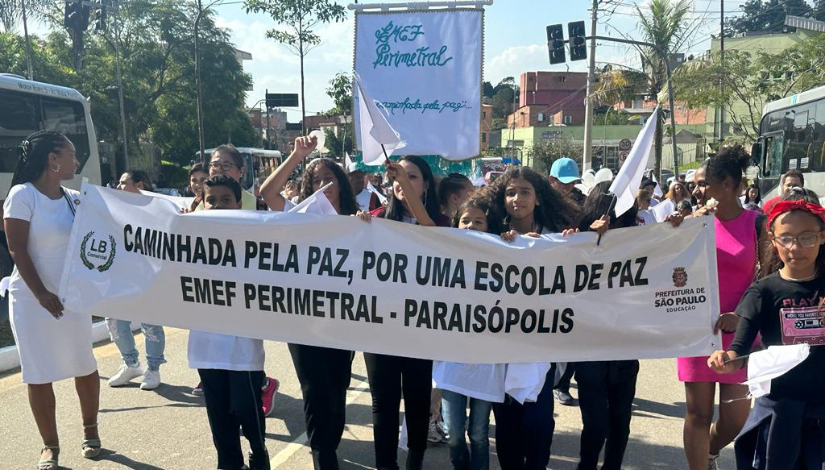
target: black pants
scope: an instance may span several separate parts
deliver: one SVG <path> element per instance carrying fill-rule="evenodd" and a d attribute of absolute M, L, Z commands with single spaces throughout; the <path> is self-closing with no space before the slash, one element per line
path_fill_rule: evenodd
<path fill-rule="evenodd" d="M 559 381 L 554 388 L 556 390 L 567 393 L 569 394 L 570 386 L 575 370 L 576 363 L 571 362 L 566 364 L 566 368 Z"/>
<path fill-rule="evenodd" d="M 544 470 L 549 462 L 553 435 L 555 429 L 553 387 L 556 367 L 555 363 L 546 376 L 545 383 L 535 402 L 528 402 L 521 404 L 509 396 L 505 397 L 505 403 L 493 403 L 493 409 L 496 421 L 496 448 L 500 465 L 502 470 Z"/>
<path fill-rule="evenodd" d="M 269 460 L 265 445 L 265 422 L 262 409 L 261 384 L 264 379 L 264 371 L 244 372 L 217 369 L 198 369 L 202 385 L 208 418 L 218 458 L 218 468 L 224 470 L 239 470 L 243 468 L 244 461 L 239 434 L 239 427 L 250 445 L 253 456 L 250 462 L 250 470 L 269 470 Z"/>
<path fill-rule="evenodd" d="M 602 361 L 577 363 L 576 376 L 579 394 L 579 404 L 582 416 L 583 426 L 581 441 L 580 462 L 577 470 L 596 470 L 600 452 L 605 446 L 605 455 L 602 470 L 620 470 L 629 437 L 631 417 L 639 365 L 637 359 L 627 361 Z"/>
<path fill-rule="evenodd" d="M 306 427 L 315 470 L 340 470 L 336 451 L 341 439 L 345 425 L 346 397 L 351 375 L 351 363 L 353 355 L 352 351 L 293 344 L 288 345 L 302 392 Z"/>
<path fill-rule="evenodd" d="M 403 392 L 409 451 L 423 454 L 426 450 L 431 401 L 432 377 L 432 361 L 378 354 L 364 353 L 372 397 L 372 406 L 376 463 L 378 469 L 397 469 L 397 451 L 398 445 L 400 400 Z"/>

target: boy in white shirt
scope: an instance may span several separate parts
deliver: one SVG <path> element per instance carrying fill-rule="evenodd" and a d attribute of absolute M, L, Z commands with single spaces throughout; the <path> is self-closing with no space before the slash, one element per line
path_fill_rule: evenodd
<path fill-rule="evenodd" d="M 262 340 L 220 334 L 191 331 L 189 335 L 188 350 L 189 366 L 198 370 L 201 379 L 209 422 L 218 456 L 218 470 L 270 470 L 269 458 L 265 444 L 265 422 L 262 406 L 260 385 L 264 379 L 264 361 L 265 355 Z M 217 175 L 205 180 L 203 190 L 204 210 L 227 209 L 241 209 L 242 188 L 235 180 L 224 175 Z M 239 427 L 250 444 L 249 467 L 245 466 L 239 434 Z"/>

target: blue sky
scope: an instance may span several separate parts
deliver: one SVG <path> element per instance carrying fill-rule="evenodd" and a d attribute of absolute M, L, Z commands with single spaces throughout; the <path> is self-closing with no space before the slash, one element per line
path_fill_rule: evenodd
<path fill-rule="evenodd" d="M 545 26 L 549 24 L 585 20 L 589 32 L 591 0 L 495 0 L 494 4 L 486 9 L 484 79 L 496 84 L 503 78 L 509 76 L 518 77 L 521 72 L 549 70 L 563 71 L 568 69 L 564 64 L 551 66 L 548 60 Z M 244 62 L 244 68 L 253 77 L 254 89 L 247 95 L 247 104 L 251 106 L 263 97 L 265 92 L 296 93 L 300 91 L 299 60 L 285 48 L 265 36 L 267 30 L 277 27 L 269 16 L 258 14 L 245 14 L 241 0 L 224 0 L 224 4 L 216 7 L 217 23 L 228 30 L 236 47 L 252 54 L 253 60 Z M 352 67 L 354 30 L 353 12 L 349 10 L 346 22 L 319 26 L 316 30 L 324 42 L 307 56 L 305 63 L 306 71 L 306 98 L 308 115 L 324 111 L 332 107 L 331 99 L 324 92 L 330 79 L 338 72 L 350 72 Z M 701 53 L 709 48 L 709 34 L 718 31 L 720 0 L 689 0 L 693 7 L 688 19 L 699 26 L 688 52 Z M 603 16 L 599 23 L 600 35 L 638 37 L 635 4 L 645 9 L 648 0 L 610 0 L 616 5 L 613 16 Z M 596 56 L 599 66 L 609 62 L 638 68 L 638 56 L 631 47 L 617 44 L 599 43 Z M 571 71 L 586 71 L 586 61 L 568 62 Z M 289 121 L 300 121 L 300 109 L 288 109 Z M 39 25 L 32 29 L 36 34 L 44 32 L 45 26 Z M 737 10 L 739 6 L 728 1 L 728 11 Z M 350 1 L 336 0 L 344 6 Z"/>

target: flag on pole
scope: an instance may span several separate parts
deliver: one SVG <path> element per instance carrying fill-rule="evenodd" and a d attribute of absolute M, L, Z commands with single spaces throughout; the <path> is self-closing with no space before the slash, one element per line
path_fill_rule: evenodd
<path fill-rule="evenodd" d="M 355 167 L 351 158 L 348 152 L 345 152 L 345 169 L 348 173 L 353 171 Z"/>
<path fill-rule="evenodd" d="M 405 147 L 406 143 L 401 140 L 401 136 L 393 129 L 387 121 L 385 116 L 373 100 L 365 92 L 359 75 L 355 72 L 355 84 L 354 91 L 357 91 L 356 96 L 359 112 L 358 120 L 360 143 L 364 163 L 368 165 L 381 165 L 385 159 L 385 149 L 387 156 L 392 155 L 394 150 Z"/>
<path fill-rule="evenodd" d="M 288 211 L 291 213 L 300 213 L 324 215 L 339 215 L 335 209 L 324 193 L 325 190 L 330 187 L 333 183 L 328 183 L 299 204 Z"/>
<path fill-rule="evenodd" d="M 648 161 L 658 120 L 659 107 L 657 107 L 639 134 L 627 158 L 611 184 L 609 191 L 616 196 L 615 213 L 618 218 L 632 207 Z"/>

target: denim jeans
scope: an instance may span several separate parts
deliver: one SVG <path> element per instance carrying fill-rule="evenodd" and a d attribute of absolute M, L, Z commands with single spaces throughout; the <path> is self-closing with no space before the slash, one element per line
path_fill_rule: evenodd
<path fill-rule="evenodd" d="M 116 345 L 121 354 L 123 361 L 129 366 L 135 366 L 138 362 L 138 351 L 136 347 L 130 321 L 111 318 L 107 318 L 107 324 L 110 334 L 110 338 Z M 145 341 L 146 357 L 148 365 L 148 369 L 152 371 L 157 371 L 160 365 L 166 362 L 164 358 L 165 342 L 165 333 L 162 326 L 147 324 L 141 324 L 141 329 L 144 335 Z"/>
<path fill-rule="evenodd" d="M 489 470 L 489 425 L 492 402 L 472 398 L 447 390 L 443 390 L 442 407 L 442 412 L 449 437 L 450 457 L 454 470 Z M 465 437 L 465 429 L 470 439 L 470 451 L 468 452 Z M 469 426 L 467 424 L 467 416 L 466 411 L 468 399 L 470 404 Z"/>

